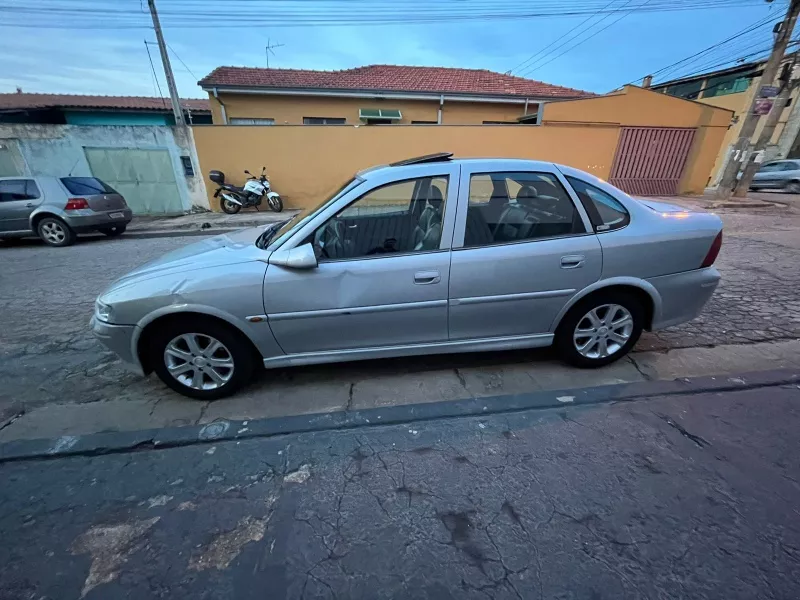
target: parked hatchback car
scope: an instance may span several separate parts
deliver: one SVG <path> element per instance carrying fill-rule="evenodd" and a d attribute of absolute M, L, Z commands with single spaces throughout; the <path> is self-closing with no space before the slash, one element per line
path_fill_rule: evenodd
<path fill-rule="evenodd" d="M 100 232 L 112 236 L 121 235 L 132 218 L 132 212 L 121 195 L 101 180 L 94 177 L 70 177 L 37 176 L 33 177 L 0 177 L 0 239 L 38 236 L 47 244 L 60 247 L 73 244 L 78 233 Z"/>
<path fill-rule="evenodd" d="M 793 194 L 800 194 L 800 160 L 779 160 L 770 162 L 764 163 L 755 174 L 750 186 L 751 190 L 780 189 Z"/>
<path fill-rule="evenodd" d="M 188 396 L 205 400 L 226 396 L 248 381 L 256 365 L 279 367 L 395 356 L 539 347 L 555 344 L 565 360 L 580 367 L 601 367 L 626 355 L 644 329 L 657 329 L 690 320 L 700 312 L 721 279 L 713 265 L 722 242 L 722 223 L 717 216 L 650 201 L 638 201 L 586 172 L 551 163 L 500 159 L 454 159 L 441 153 L 360 172 L 319 207 L 294 220 L 207 239 L 168 254 L 122 277 L 98 298 L 92 324 L 96 336 L 140 374 L 155 371 L 168 386 Z"/>

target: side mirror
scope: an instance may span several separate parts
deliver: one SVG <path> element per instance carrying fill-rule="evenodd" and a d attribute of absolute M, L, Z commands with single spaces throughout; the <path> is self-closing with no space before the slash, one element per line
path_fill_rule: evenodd
<path fill-rule="evenodd" d="M 250 175 L 252 174 L 247 170 L 244 170 L 244 173 Z"/>
<path fill-rule="evenodd" d="M 289 268 L 300 269 L 312 269 L 318 266 L 317 258 L 312 244 L 307 243 L 289 250 L 279 250 L 273 253 L 269 259 L 269 263 Z"/>

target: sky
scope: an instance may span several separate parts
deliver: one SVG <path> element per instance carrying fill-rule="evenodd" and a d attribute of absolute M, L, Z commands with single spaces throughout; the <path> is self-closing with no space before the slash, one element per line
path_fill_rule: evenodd
<path fill-rule="evenodd" d="M 269 67 L 328 70 L 344 69 L 370 64 L 389 64 L 455 67 L 509 71 L 550 44 L 560 44 L 578 31 L 569 31 L 588 18 L 587 14 L 542 18 L 480 19 L 431 23 L 416 22 L 384 25 L 289 26 L 269 21 L 275 7 L 300 5 L 307 11 L 386 9 L 386 4 L 367 4 L 373 0 L 156 0 L 181 97 L 206 97 L 196 81 L 220 65 L 267 67 L 266 43 L 281 44 L 269 58 Z M 116 28 L 121 22 L 148 25 L 149 17 L 145 0 L 0 0 L 0 92 L 13 92 L 19 87 L 26 92 L 153 96 L 168 95 L 157 47 L 149 46 L 158 81 L 156 85 L 144 41 L 156 42 L 152 28 Z M 607 92 L 699 51 L 772 14 L 777 19 L 786 9 L 786 0 L 728 0 L 724 7 L 673 11 L 620 13 L 597 16 L 582 27 L 592 28 L 564 46 L 513 72 L 533 79 L 599 93 Z M 648 4 L 665 5 L 664 0 L 543 0 L 539 2 L 516 0 L 438 0 L 443 6 L 464 7 L 479 13 L 492 2 L 513 6 L 634 7 Z M 765 26 L 707 55 L 706 64 L 723 61 L 771 45 L 771 26 Z M 214 11 L 254 16 L 227 27 L 217 27 Z M 409 14 L 424 14 L 425 8 L 420 0 L 398 0 L 393 6 L 406 8 Z M 98 16 L 91 11 L 130 11 L 126 17 Z M 715 0 L 673 0 L 685 4 L 710 6 Z M 180 11 L 195 12 L 190 22 L 181 22 Z M 57 10 L 65 8 L 88 11 L 63 15 Z M 672 74 L 678 76 L 695 70 L 689 66 Z"/>

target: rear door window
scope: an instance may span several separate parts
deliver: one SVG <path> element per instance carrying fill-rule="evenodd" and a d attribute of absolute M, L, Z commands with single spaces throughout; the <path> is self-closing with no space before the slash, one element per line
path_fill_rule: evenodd
<path fill-rule="evenodd" d="M 567 176 L 568 181 L 578 196 L 587 212 L 597 232 L 610 231 L 624 227 L 630 222 L 630 217 L 624 206 L 609 194 L 598 188 L 579 179 Z"/>
<path fill-rule="evenodd" d="M 62 184 L 66 187 L 70 194 L 80 195 L 82 196 L 104 194 L 116 194 L 117 192 L 107 184 L 98 178 L 90 177 L 65 177 L 61 179 Z"/>

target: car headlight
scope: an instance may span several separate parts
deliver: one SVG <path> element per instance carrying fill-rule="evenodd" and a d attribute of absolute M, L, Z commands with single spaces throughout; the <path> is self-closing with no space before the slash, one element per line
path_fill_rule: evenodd
<path fill-rule="evenodd" d="M 110 323 L 112 319 L 112 307 L 104 303 L 99 300 L 97 300 L 95 304 L 95 315 L 97 319 L 103 322 Z"/>

